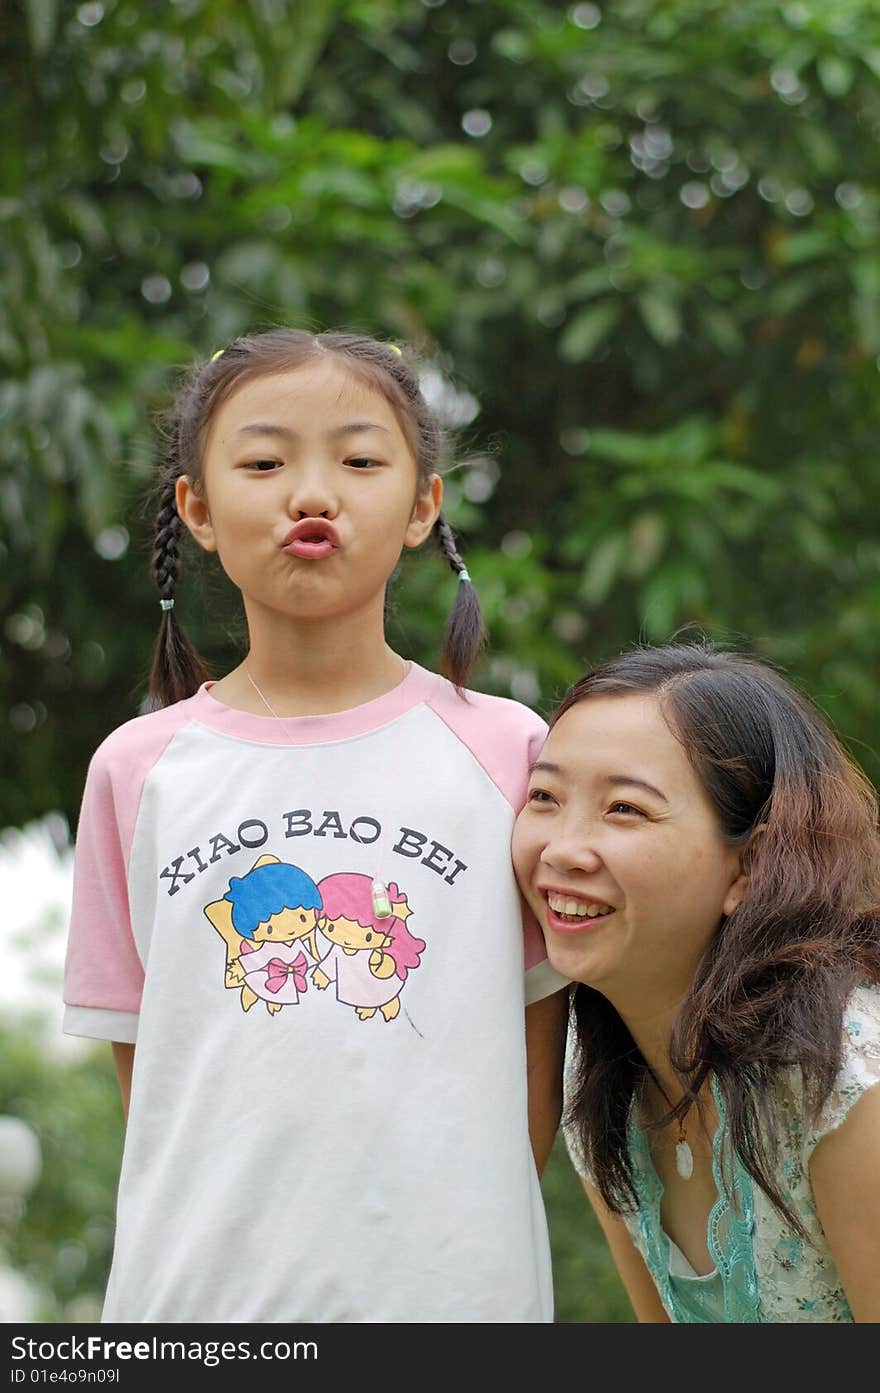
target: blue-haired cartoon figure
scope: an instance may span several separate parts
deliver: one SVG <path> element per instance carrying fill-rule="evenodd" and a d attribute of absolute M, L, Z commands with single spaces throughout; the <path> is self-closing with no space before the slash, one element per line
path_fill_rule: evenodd
<path fill-rule="evenodd" d="M 261 856 L 245 876 L 232 878 L 224 898 L 206 906 L 204 913 L 227 945 L 225 981 L 227 988 L 241 987 L 241 1007 L 246 1013 L 259 998 L 265 1001 L 269 1013 L 275 1015 L 285 1005 L 295 1005 L 307 989 L 307 971 L 317 960 L 316 923 L 323 902 L 315 882 L 303 871 L 270 855 Z"/>

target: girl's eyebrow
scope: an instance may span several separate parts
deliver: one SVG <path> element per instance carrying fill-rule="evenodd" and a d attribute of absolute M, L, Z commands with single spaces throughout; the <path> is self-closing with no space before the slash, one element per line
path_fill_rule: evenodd
<path fill-rule="evenodd" d="M 298 438 L 298 432 L 278 423 L 266 422 L 254 422 L 237 427 L 236 435 L 265 435 L 282 437 L 287 440 L 294 440 Z M 365 420 L 354 420 L 333 428 L 328 434 L 332 438 L 372 431 L 379 431 L 390 435 L 391 433 L 386 427 L 376 422 Z"/>
<path fill-rule="evenodd" d="M 607 774 L 600 779 L 600 783 L 607 787 L 614 787 L 623 785 L 638 788 L 660 799 L 663 803 L 668 805 L 668 800 L 662 792 L 648 782 L 626 774 Z M 540 760 L 531 765 L 530 774 L 541 772 L 558 775 L 563 772 L 560 766 L 550 762 Z"/>

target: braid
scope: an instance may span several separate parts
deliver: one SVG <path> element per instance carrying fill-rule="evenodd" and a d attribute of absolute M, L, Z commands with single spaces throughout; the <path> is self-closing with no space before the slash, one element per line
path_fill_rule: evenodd
<path fill-rule="evenodd" d="M 466 570 L 464 562 L 456 546 L 453 531 L 441 512 L 433 527 L 442 553 L 459 579 L 455 599 L 445 626 L 443 649 L 443 671 L 459 689 L 465 685 L 477 656 L 485 644 L 487 635 L 484 620 L 478 598 Z"/>
<path fill-rule="evenodd" d="M 169 474 L 163 485 L 160 503 L 155 524 L 154 545 L 151 564 L 153 576 L 161 598 L 173 600 L 179 562 L 179 549 L 178 545 L 182 524 L 177 510 L 175 496 L 175 478 Z"/>
<path fill-rule="evenodd" d="M 204 663 L 187 639 L 175 617 L 173 605 L 179 566 L 179 542 L 182 524 L 176 505 L 175 486 L 178 472 L 176 451 L 172 451 L 167 460 L 156 519 L 151 568 L 161 599 L 171 603 L 163 607 L 154 653 L 150 684 L 150 695 L 158 705 L 165 706 L 192 695 L 209 675 Z"/>
<path fill-rule="evenodd" d="M 458 576 L 466 569 L 462 558 L 455 545 L 454 535 L 450 526 L 441 511 L 434 525 L 434 529 L 437 534 L 442 553 Z"/>

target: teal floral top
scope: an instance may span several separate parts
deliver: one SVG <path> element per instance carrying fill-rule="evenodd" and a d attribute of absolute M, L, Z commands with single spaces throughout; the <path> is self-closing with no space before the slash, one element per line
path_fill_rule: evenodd
<path fill-rule="evenodd" d="M 844 1058 L 833 1089 L 816 1123 L 807 1122 L 798 1070 L 781 1074 L 771 1108 L 778 1136 L 777 1177 L 787 1202 L 803 1223 L 812 1243 L 800 1239 L 749 1176 L 731 1147 L 724 1106 L 718 1088 L 713 1088 L 719 1119 L 713 1147 L 713 1170 L 718 1197 L 708 1217 L 707 1246 L 716 1266 L 712 1273 L 699 1277 L 662 1229 L 660 1214 L 663 1188 L 652 1161 L 648 1142 L 633 1113 L 630 1118 L 629 1137 L 638 1207 L 622 1217 L 657 1286 L 664 1308 L 673 1322 L 849 1322 L 852 1316 L 818 1217 L 809 1176 L 809 1159 L 816 1144 L 843 1121 L 851 1107 L 866 1090 L 880 1083 L 880 988 L 861 987 L 851 996 L 844 1018 Z M 589 1180 L 579 1144 L 569 1125 L 564 1133 L 575 1168 Z"/>

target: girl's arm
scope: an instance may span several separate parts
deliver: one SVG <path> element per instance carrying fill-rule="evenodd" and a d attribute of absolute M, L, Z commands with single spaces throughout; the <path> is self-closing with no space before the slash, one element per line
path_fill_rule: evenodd
<path fill-rule="evenodd" d="M 527 1005 L 525 1012 L 527 1063 L 529 1131 L 537 1172 L 541 1175 L 551 1152 L 560 1120 L 562 1107 L 562 1071 L 568 1010 L 568 988 Z"/>
<path fill-rule="evenodd" d="M 597 1190 L 582 1178 L 581 1182 L 605 1236 L 619 1276 L 632 1305 L 638 1323 L 670 1323 L 644 1260 L 636 1248 L 621 1217 L 608 1209 Z"/>
<path fill-rule="evenodd" d="M 855 1321 L 872 1323 L 880 1322 L 880 1151 L 880 1085 L 873 1085 L 853 1104 L 842 1123 L 818 1142 L 810 1158 L 809 1171 L 818 1214 Z"/>
<path fill-rule="evenodd" d="M 127 1123 L 128 1117 L 135 1046 L 131 1043 L 112 1042 L 113 1057 L 122 1101 L 123 1115 Z"/>

